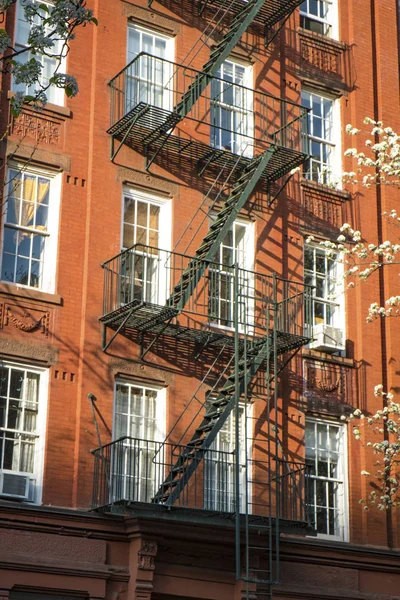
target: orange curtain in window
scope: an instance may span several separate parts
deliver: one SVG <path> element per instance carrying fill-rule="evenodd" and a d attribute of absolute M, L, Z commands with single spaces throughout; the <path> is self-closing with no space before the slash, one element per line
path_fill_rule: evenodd
<path fill-rule="evenodd" d="M 33 177 L 27 175 L 12 192 L 19 196 L 15 201 L 17 215 L 19 215 L 20 204 L 22 201 L 22 207 L 21 216 L 19 224 L 24 227 L 33 227 L 34 223 L 34 217 L 35 213 L 47 195 L 50 185 L 50 181 Z M 20 244 L 28 234 L 20 234 L 19 239 Z M 46 230 L 46 225 L 41 225 L 36 227 L 38 229 Z M 21 184 L 22 183 L 22 191 L 21 188 Z"/>

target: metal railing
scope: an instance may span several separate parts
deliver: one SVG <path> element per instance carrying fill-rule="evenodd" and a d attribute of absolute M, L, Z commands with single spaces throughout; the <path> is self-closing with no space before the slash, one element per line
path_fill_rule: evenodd
<path fill-rule="evenodd" d="M 210 145 L 229 150 L 234 153 L 252 156 L 258 143 L 265 142 L 301 151 L 301 138 L 307 131 L 307 115 L 308 109 L 299 105 L 218 77 L 209 77 L 210 83 L 197 102 L 195 102 L 186 116 L 197 122 L 196 133 L 208 137 Z M 141 52 L 109 82 L 111 89 L 111 127 L 116 124 L 140 104 L 151 106 L 158 110 L 153 111 L 149 127 L 157 129 L 162 119 L 162 111 L 174 111 L 193 83 L 200 71 Z"/>
<path fill-rule="evenodd" d="M 194 452 L 193 448 L 174 444 L 135 438 L 126 436 L 94 450 L 94 482 L 92 504 L 93 508 L 110 508 L 114 505 L 124 505 L 138 502 L 154 504 L 156 495 L 180 455 L 184 452 Z M 244 503 L 247 496 L 251 514 L 269 517 L 273 516 L 296 521 L 305 521 L 304 489 L 305 465 L 272 458 L 269 460 L 249 460 L 247 468 L 251 473 L 245 473 L 245 463 L 239 465 L 239 512 L 244 512 Z M 229 513 L 236 512 L 236 475 L 235 467 L 236 453 L 210 449 L 203 458 L 199 458 L 198 466 L 177 500 L 174 506 Z M 274 501 L 270 504 L 263 500 L 270 497 L 270 488 L 272 488 Z M 157 504 L 163 504 L 165 499 L 158 497 Z"/>
<path fill-rule="evenodd" d="M 299 283 L 241 268 L 235 271 L 235 266 L 198 260 L 190 256 L 149 246 L 138 244 L 124 251 L 103 263 L 104 277 L 103 317 L 136 303 L 157 306 L 173 306 L 174 295 L 182 291 L 187 281 L 182 277 L 189 263 L 193 271 L 205 265 L 205 273 L 198 283 L 193 287 L 191 295 L 184 309 L 185 313 L 202 317 L 202 322 L 227 328 L 233 328 L 234 302 L 239 304 L 238 317 L 239 327 L 246 330 L 249 335 L 265 335 L 266 331 L 273 329 L 274 310 L 277 314 L 278 331 L 298 335 L 304 335 L 304 316 L 311 314 L 312 287 Z M 238 295 L 234 295 L 235 277 L 238 277 Z"/>

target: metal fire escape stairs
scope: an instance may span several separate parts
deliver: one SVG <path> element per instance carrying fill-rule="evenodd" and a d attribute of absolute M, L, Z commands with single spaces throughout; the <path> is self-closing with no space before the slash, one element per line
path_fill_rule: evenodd
<path fill-rule="evenodd" d="M 278 356 L 297 352 L 308 340 L 300 336 L 280 336 L 276 321 L 273 330 L 267 330 L 264 339 L 248 341 L 239 335 L 237 300 L 235 304 L 235 351 L 234 368 L 207 404 L 203 417 L 190 439 L 153 497 L 153 502 L 170 508 L 177 502 L 182 492 L 188 485 L 191 477 L 211 447 L 233 410 L 237 413 L 240 399 L 247 396 L 248 386 L 263 365 L 269 377 L 271 362 L 273 366 L 275 405 L 277 401 Z M 169 322 L 183 310 L 217 252 L 226 235 L 277 151 L 277 147 L 272 144 L 269 149 L 248 162 L 233 185 L 226 201 L 192 260 L 190 261 L 167 301 L 164 310 L 157 315 L 141 322 L 139 330 L 143 333 L 158 324 Z M 272 9 L 263 22 L 270 27 L 287 18 L 302 0 L 251 0 L 247 3 L 239 1 L 233 3 L 238 10 L 231 23 L 228 31 L 212 50 L 209 60 L 197 75 L 178 103 L 162 122 L 145 137 L 144 144 L 148 149 L 152 145 L 154 153 L 147 163 L 148 168 L 160 152 L 176 126 L 191 110 L 249 26 L 267 6 Z M 279 513 L 275 517 L 273 524 L 271 515 L 255 526 L 250 515 L 247 493 L 243 535 L 243 519 L 238 504 L 239 480 L 236 476 L 236 548 L 237 578 L 246 582 L 246 597 L 250 598 L 250 585 L 265 585 L 270 595 L 271 585 L 277 581 L 273 574 L 272 557 L 274 551 L 278 561 Z M 113 160 L 127 138 L 136 120 L 149 109 L 139 105 L 136 116 L 123 135 L 120 147 L 112 155 Z M 253 559 L 253 555 L 262 552 L 267 555 L 268 567 L 258 568 Z M 259 534 L 263 541 L 261 545 L 254 544 L 253 539 Z M 288 165 L 280 170 L 281 175 L 289 172 L 292 167 Z M 240 556 L 244 547 L 245 556 L 244 563 Z M 236 441 L 238 453 L 239 435 L 237 431 Z M 239 280 L 235 277 L 236 287 Z"/>
<path fill-rule="evenodd" d="M 188 115 L 224 62 L 229 56 L 247 29 L 256 19 L 259 14 L 263 14 L 263 21 L 266 28 L 270 29 L 278 23 L 282 25 L 302 0 L 251 0 L 247 3 L 240 0 L 226 5 L 224 11 L 228 13 L 233 10 L 237 13 L 229 25 L 229 29 L 212 49 L 209 60 L 203 65 L 202 69 L 196 76 L 172 111 L 164 111 L 164 115 L 160 122 L 141 140 L 144 146 L 146 159 L 146 167 L 148 170 L 172 134 L 176 125 Z M 128 121 L 122 120 L 122 127 L 110 128 L 112 144 L 111 160 L 114 161 L 121 148 L 127 141 L 136 123 L 141 121 L 151 107 L 141 102 L 137 106 Z M 119 139 L 121 144 L 114 150 L 115 139 Z M 152 157 L 149 150 L 152 145 L 153 150 Z M 268 8 L 266 12 L 264 5 Z"/>

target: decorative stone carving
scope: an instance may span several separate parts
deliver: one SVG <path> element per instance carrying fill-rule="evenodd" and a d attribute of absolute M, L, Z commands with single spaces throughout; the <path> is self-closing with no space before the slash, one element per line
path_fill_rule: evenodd
<path fill-rule="evenodd" d="M 166 180 L 160 177 L 155 176 L 145 172 L 129 168 L 119 167 L 117 173 L 118 180 L 124 183 L 136 185 L 145 187 L 165 193 L 172 196 L 177 196 L 180 187 L 175 183 Z"/>
<path fill-rule="evenodd" d="M 353 397 L 353 373 L 351 368 L 343 365 L 321 362 L 323 361 L 305 359 L 303 364 L 304 370 L 304 396 L 307 401 L 307 409 L 319 412 L 327 412 L 331 414 L 341 414 L 347 411 L 348 408 L 355 405 L 355 400 Z"/>
<path fill-rule="evenodd" d="M 307 75 L 313 77 L 318 76 L 325 80 L 326 85 L 331 84 L 334 88 L 337 87 L 338 91 L 350 87 L 350 81 L 346 81 L 349 77 L 349 68 L 346 68 L 346 62 L 349 57 L 346 45 L 340 42 L 301 30 L 299 32 L 299 53 L 300 57 L 299 72 L 302 77 L 307 77 Z"/>
<path fill-rule="evenodd" d="M 339 229 L 343 223 L 344 211 L 344 201 L 349 196 L 342 196 L 341 192 L 334 192 L 329 190 L 325 190 L 324 187 L 312 182 L 302 183 L 301 190 L 302 219 L 309 229 L 317 229 L 320 233 L 321 227 Z"/>
<path fill-rule="evenodd" d="M 138 569 L 149 571 L 153 571 L 155 568 L 155 557 L 157 553 L 157 544 L 152 541 L 143 540 L 141 546 L 140 550 L 138 552 Z"/>
<path fill-rule="evenodd" d="M 163 15 L 148 9 L 140 7 L 135 4 L 131 4 L 128 2 L 123 2 L 123 13 L 127 18 L 134 17 L 135 22 L 140 21 L 147 26 L 154 25 L 165 31 L 174 35 L 181 33 L 181 24 Z"/>
<path fill-rule="evenodd" d="M 37 332 L 42 334 L 46 337 L 48 336 L 50 315 L 49 311 L 45 311 L 35 308 L 9 303 L 4 303 L 2 311 L 0 308 L 0 327 L 8 327 L 12 326 L 21 331 L 27 333 L 32 333 Z"/>
<path fill-rule="evenodd" d="M 43 114 L 35 114 L 31 112 L 24 111 L 16 118 L 13 117 L 11 123 L 11 133 L 22 139 L 26 137 L 35 140 L 36 143 L 40 143 L 52 145 L 58 145 L 60 140 L 60 133 L 61 123 L 59 120 Z"/>

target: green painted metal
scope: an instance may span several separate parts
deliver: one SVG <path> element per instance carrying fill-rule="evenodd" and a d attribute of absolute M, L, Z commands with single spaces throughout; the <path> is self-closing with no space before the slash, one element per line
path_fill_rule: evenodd
<path fill-rule="evenodd" d="M 195 471 L 204 457 L 207 451 L 215 440 L 219 432 L 244 392 L 248 381 L 252 379 L 266 359 L 270 347 L 267 336 L 263 341 L 256 343 L 251 350 L 247 350 L 247 361 L 243 360 L 246 349 L 241 352 L 240 360 L 236 362 L 235 367 L 220 390 L 210 403 L 201 423 L 197 428 L 192 437 L 179 457 L 166 478 L 153 498 L 153 502 L 171 506 L 177 501 L 181 493 L 188 483 L 191 476 Z"/>
<path fill-rule="evenodd" d="M 233 187 L 232 191 L 204 239 L 201 245 L 195 253 L 195 260 L 190 261 L 181 278 L 167 302 L 168 306 L 175 307 L 179 312 L 183 309 L 206 270 L 209 262 L 213 260 L 223 240 L 254 189 L 268 163 L 276 151 L 274 146 L 251 161 Z"/>
<path fill-rule="evenodd" d="M 188 114 L 203 92 L 216 74 L 223 63 L 228 57 L 240 39 L 257 15 L 265 2 L 265 0 L 251 0 L 244 4 L 243 7 L 235 16 L 227 32 L 216 46 L 212 50 L 209 61 L 202 67 L 202 72 L 198 74 L 192 83 L 182 97 L 181 101 L 176 105 L 174 111 L 183 117 Z"/>

